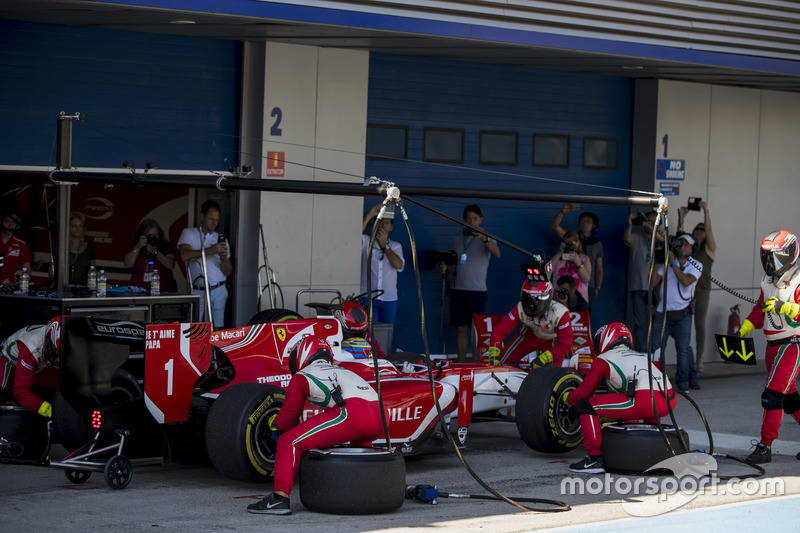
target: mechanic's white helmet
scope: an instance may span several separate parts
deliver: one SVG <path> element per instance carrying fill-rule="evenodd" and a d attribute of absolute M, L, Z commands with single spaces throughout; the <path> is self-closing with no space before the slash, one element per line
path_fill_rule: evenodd
<path fill-rule="evenodd" d="M 632 349 L 633 343 L 632 336 L 628 328 L 625 324 L 618 322 L 614 322 L 602 326 L 597 330 L 593 338 L 593 342 L 595 351 L 595 355 L 600 355 L 613 348 L 620 346 L 625 346 Z"/>

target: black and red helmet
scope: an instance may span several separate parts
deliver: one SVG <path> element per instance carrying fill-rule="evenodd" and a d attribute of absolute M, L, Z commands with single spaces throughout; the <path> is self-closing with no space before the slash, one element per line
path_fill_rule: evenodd
<path fill-rule="evenodd" d="M 629 329 L 625 324 L 618 322 L 614 322 L 602 326 L 597 330 L 593 338 L 593 342 L 595 351 L 595 355 L 600 355 L 611 349 L 620 346 L 625 346 L 632 349 L 633 343 L 632 336 Z"/>
<path fill-rule="evenodd" d="M 792 233 L 785 230 L 780 230 L 769 233 L 765 236 L 761 244 L 760 255 L 763 268 L 766 274 L 777 277 L 781 276 L 796 264 L 798 256 L 797 237 Z"/>
<path fill-rule="evenodd" d="M 368 325 L 368 319 L 367 314 L 363 308 L 357 303 L 353 301 L 345 301 L 342 303 L 343 309 L 338 309 L 334 311 L 334 317 L 338 319 L 342 326 L 347 332 L 354 333 L 362 332 L 366 330 Z"/>
<path fill-rule="evenodd" d="M 292 375 L 306 367 L 313 362 L 320 359 L 324 359 L 331 363 L 333 362 L 333 355 L 330 345 L 323 338 L 316 336 L 306 336 L 298 343 L 294 347 L 290 353 L 289 360 L 289 368 Z"/>
<path fill-rule="evenodd" d="M 552 299 L 553 289 L 550 281 L 538 281 L 526 280 L 522 286 L 521 295 L 521 301 L 523 312 L 528 316 L 532 318 L 537 318 L 543 315 L 549 307 Z"/>

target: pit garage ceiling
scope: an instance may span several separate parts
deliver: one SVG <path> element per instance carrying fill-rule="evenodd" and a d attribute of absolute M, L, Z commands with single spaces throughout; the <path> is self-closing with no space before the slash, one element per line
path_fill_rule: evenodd
<path fill-rule="evenodd" d="M 397 16 L 408 12 L 409 2 L 391 16 L 398 20 L 413 21 L 403 29 L 388 26 L 377 29 L 361 22 L 369 17 L 389 16 L 378 13 L 366 14 L 355 10 L 370 4 L 374 6 L 389 4 L 382 2 L 313 2 L 295 3 L 242 0 L 221 1 L 219 6 L 244 6 L 239 15 L 164 8 L 169 5 L 187 6 L 192 4 L 178 0 L 144 0 L 117 3 L 56 0 L 0 0 L 0 19 L 50 24 L 242 41 L 269 41 L 371 51 L 409 56 L 419 56 L 634 78 L 665 79 L 784 91 L 800 92 L 800 62 L 792 58 L 800 55 L 800 35 L 793 42 L 790 37 L 800 26 L 800 7 L 786 7 L 784 13 L 797 15 L 775 25 L 772 38 L 765 27 L 763 34 L 771 48 L 762 56 L 731 53 L 722 41 L 703 50 L 648 43 L 642 32 L 628 43 L 603 39 L 599 29 L 596 37 L 574 37 L 586 34 L 588 8 L 584 10 L 581 25 L 565 23 L 547 39 L 547 33 L 535 32 L 535 40 L 509 40 L 502 37 L 504 31 L 518 32 L 501 21 L 474 39 L 465 32 L 446 35 L 424 31 L 425 20 Z M 292 10 L 315 10 L 317 15 L 298 22 L 285 17 Z M 283 18 L 270 17 L 269 5 L 279 5 Z M 740 45 L 756 49 L 755 41 L 744 36 Z M 450 5 L 489 4 L 498 2 L 443 2 Z M 600 46 L 581 46 L 579 42 L 608 43 Z M 350 9 L 331 10 L 333 4 Z M 758 27 L 754 25 L 749 34 L 758 33 Z M 770 24 L 771 12 L 762 24 Z M 528 4 L 549 4 L 543 1 Z"/>

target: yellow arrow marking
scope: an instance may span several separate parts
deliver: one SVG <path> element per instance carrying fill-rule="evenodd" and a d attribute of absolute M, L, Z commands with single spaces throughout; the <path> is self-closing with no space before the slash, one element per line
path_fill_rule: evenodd
<path fill-rule="evenodd" d="M 733 349 L 729 350 L 727 346 L 727 338 L 723 337 L 722 342 L 723 340 L 723 347 L 719 349 L 726 358 L 730 358 L 735 352 Z"/>
<path fill-rule="evenodd" d="M 747 361 L 748 359 L 754 355 L 754 352 L 748 352 L 747 353 L 744 338 L 741 342 L 741 351 L 736 351 L 736 354 L 740 356 L 740 357 L 743 361 Z"/>

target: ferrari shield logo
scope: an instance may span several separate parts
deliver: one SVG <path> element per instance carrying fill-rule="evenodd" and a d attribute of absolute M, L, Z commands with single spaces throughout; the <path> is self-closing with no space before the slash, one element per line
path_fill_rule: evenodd
<path fill-rule="evenodd" d="M 280 341 L 285 341 L 286 337 L 286 330 L 283 328 L 276 328 L 276 333 Z"/>

